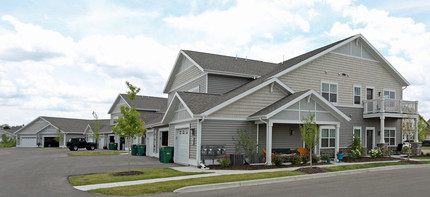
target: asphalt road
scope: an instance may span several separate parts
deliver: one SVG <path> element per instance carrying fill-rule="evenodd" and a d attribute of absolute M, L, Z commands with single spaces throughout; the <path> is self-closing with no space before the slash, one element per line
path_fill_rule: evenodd
<path fill-rule="evenodd" d="M 199 197 L 203 196 L 208 197 L 227 197 L 231 196 L 238 197 L 262 196 L 267 197 L 309 197 L 313 196 L 324 197 L 360 197 L 364 196 L 397 197 L 416 197 L 429 196 L 429 188 L 428 184 L 430 179 L 430 166 L 423 168 L 418 168 L 395 170 L 391 170 L 375 172 L 369 172 L 358 174 L 340 176 L 297 181 L 267 185 L 216 190 L 201 192 L 177 194 L 172 193 L 168 193 L 156 195 L 149 195 L 152 197 Z"/>
<path fill-rule="evenodd" d="M 70 157 L 66 154 L 70 152 L 68 149 L 53 149 L 31 148 L 2 148 L 0 151 L 0 197 L 42 196 L 46 197 L 71 196 L 102 196 L 100 195 L 79 191 L 73 188 L 68 181 L 68 176 L 92 173 L 103 172 L 126 170 L 128 169 L 128 164 L 127 155 L 97 156 L 83 157 L 85 156 L 74 157 Z M 174 164 L 162 164 L 157 159 L 141 156 L 133 156 L 131 160 L 131 169 L 158 168 L 178 166 Z M 78 150 L 82 152 L 88 150 Z"/>

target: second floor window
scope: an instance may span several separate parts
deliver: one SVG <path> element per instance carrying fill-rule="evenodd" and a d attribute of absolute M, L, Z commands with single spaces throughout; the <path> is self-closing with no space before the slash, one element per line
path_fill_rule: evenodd
<path fill-rule="evenodd" d="M 389 99 L 395 99 L 395 91 L 388 90 L 384 90 L 384 98 Z"/>
<path fill-rule="evenodd" d="M 337 84 L 334 83 L 322 82 L 322 96 L 327 100 L 330 102 L 337 103 Z"/>
<path fill-rule="evenodd" d="M 361 87 L 357 86 L 354 86 L 354 104 L 356 105 L 360 105 L 361 103 Z"/>

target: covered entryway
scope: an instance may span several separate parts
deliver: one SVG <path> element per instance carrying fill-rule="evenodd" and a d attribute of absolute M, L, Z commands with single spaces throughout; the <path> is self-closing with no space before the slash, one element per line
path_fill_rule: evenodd
<path fill-rule="evenodd" d="M 43 147 L 59 147 L 59 142 L 55 141 L 55 137 L 45 137 L 43 138 L 44 140 Z"/>
<path fill-rule="evenodd" d="M 20 137 L 20 146 L 23 147 L 37 147 L 37 137 Z"/>
<path fill-rule="evenodd" d="M 178 163 L 188 165 L 189 157 L 189 129 L 187 128 L 185 129 L 177 129 L 176 132 L 174 155 L 174 159 L 175 163 Z"/>
<path fill-rule="evenodd" d="M 146 135 L 146 155 L 149 156 L 154 156 L 153 144 L 154 138 L 154 132 L 147 132 Z"/>

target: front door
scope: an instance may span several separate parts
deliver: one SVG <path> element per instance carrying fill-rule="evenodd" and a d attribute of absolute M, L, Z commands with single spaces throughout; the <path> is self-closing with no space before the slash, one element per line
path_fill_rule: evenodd
<path fill-rule="evenodd" d="M 373 149 L 373 131 L 372 129 L 368 129 L 366 130 L 367 136 L 367 150 L 369 150 Z"/>

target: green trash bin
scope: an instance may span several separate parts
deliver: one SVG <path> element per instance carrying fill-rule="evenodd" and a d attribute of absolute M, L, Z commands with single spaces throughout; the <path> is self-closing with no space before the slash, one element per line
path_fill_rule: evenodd
<path fill-rule="evenodd" d="M 114 143 L 114 149 L 112 150 L 118 150 L 118 143 Z"/>
<path fill-rule="evenodd" d="M 146 145 L 142 144 L 141 144 L 137 146 L 137 151 L 139 156 L 145 156 L 146 155 L 145 151 L 146 149 Z"/>
<path fill-rule="evenodd" d="M 135 144 L 133 144 L 131 148 L 131 155 L 137 155 L 138 151 L 137 145 Z"/>
<path fill-rule="evenodd" d="M 109 146 L 109 150 L 115 150 L 115 148 L 113 147 L 115 147 L 114 143 L 110 143 Z"/>
<path fill-rule="evenodd" d="M 173 162 L 173 147 L 167 146 L 160 148 L 160 162 L 165 163 L 169 163 Z"/>

